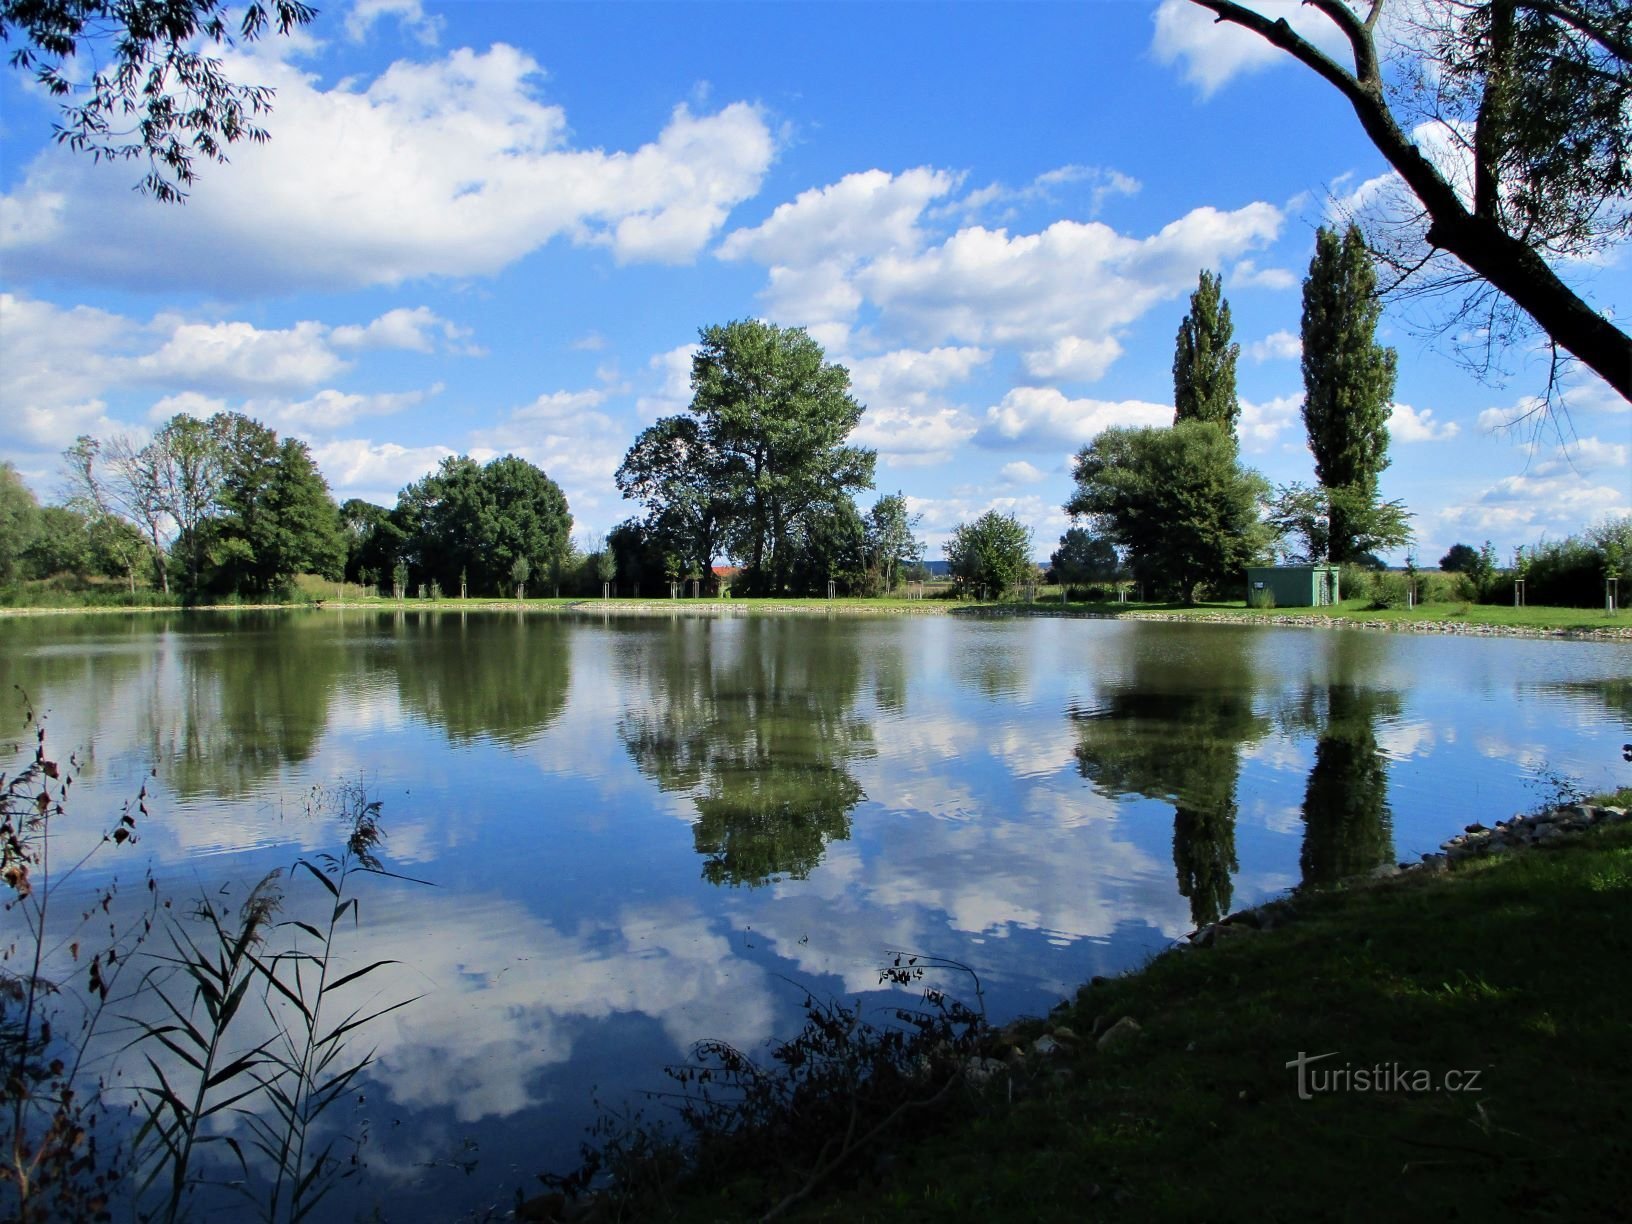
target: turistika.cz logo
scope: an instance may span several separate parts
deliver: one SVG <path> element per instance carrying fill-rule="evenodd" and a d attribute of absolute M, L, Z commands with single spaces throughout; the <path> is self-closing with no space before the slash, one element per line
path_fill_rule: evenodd
<path fill-rule="evenodd" d="M 1313 1055 L 1300 1051 L 1295 1059 L 1284 1064 L 1287 1069 L 1296 1068 L 1298 1098 L 1306 1101 L 1320 1093 L 1363 1092 L 1401 1093 L 1454 1092 L 1478 1092 L 1482 1071 L 1477 1069 L 1455 1069 L 1436 1074 L 1428 1069 L 1406 1067 L 1396 1062 L 1356 1066 L 1352 1063 L 1319 1065 L 1339 1055 L 1336 1051 Z"/>

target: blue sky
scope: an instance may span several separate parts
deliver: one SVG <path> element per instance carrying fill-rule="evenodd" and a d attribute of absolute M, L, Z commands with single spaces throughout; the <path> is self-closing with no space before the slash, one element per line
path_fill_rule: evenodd
<path fill-rule="evenodd" d="M 637 431 L 688 401 L 689 355 L 700 327 L 750 315 L 809 329 L 850 371 L 866 410 L 858 440 L 879 449 L 878 492 L 905 491 L 937 556 L 950 529 L 990 507 L 1017 512 L 1045 557 L 1064 528 L 1070 455 L 1104 426 L 1170 421 L 1172 340 L 1201 268 L 1221 271 L 1236 325 L 1244 457 L 1273 481 L 1313 480 L 1299 413 L 1299 294 L 1315 234 L 1339 202 L 1373 197 L 1387 170 L 1338 96 L 1307 72 L 1179 1 L 1069 4 L 527 3 L 360 0 L 330 4 L 299 38 L 263 42 L 230 61 L 236 75 L 278 87 L 269 145 L 234 149 L 230 166 L 206 166 L 185 208 L 164 207 L 131 192 L 139 164 L 93 165 L 50 144 L 51 105 L 13 72 L 0 83 L 0 449 L 46 498 L 58 488 L 58 453 L 79 433 L 141 435 L 176 411 L 241 410 L 308 441 L 335 493 L 387 503 L 446 454 L 523 454 L 565 488 L 580 536 L 601 533 L 631 513 L 611 476 Z M 1590 377 L 1573 386 L 1567 435 L 1501 428 L 1544 383 L 1539 354 L 1518 352 L 1504 386 L 1476 382 L 1447 348 L 1391 307 L 1381 337 L 1400 351 L 1391 458 L 1382 491 L 1415 511 L 1419 555 L 1431 564 L 1453 541 L 1493 539 L 1500 551 L 1632 511 L 1632 407 Z M 1625 249 L 1566 273 L 1605 312 L 1632 314 L 1632 261 Z"/>

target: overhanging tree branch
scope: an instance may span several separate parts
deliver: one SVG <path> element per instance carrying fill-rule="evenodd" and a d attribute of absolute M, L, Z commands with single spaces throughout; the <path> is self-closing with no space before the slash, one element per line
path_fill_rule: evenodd
<path fill-rule="evenodd" d="M 1632 340 L 1566 285 L 1535 246 L 1503 227 L 1498 206 L 1499 190 L 1492 186 L 1478 193 L 1471 211 L 1455 188 L 1400 127 L 1384 96 L 1373 32 L 1379 6 L 1375 5 L 1364 22 L 1343 0 L 1305 0 L 1341 29 L 1353 53 L 1354 68 L 1347 69 L 1296 33 L 1285 20 L 1273 20 L 1233 0 L 1191 0 L 1221 20 L 1254 32 L 1319 74 L 1348 100 L 1368 137 L 1423 205 L 1430 220 L 1425 237 L 1430 246 L 1450 253 L 1527 312 L 1549 337 L 1602 377 L 1625 398 L 1632 401 Z M 1580 9 L 1548 0 L 1497 0 L 1509 13 L 1515 4 L 1558 19 L 1624 59 L 1624 41 L 1611 30 L 1601 29 Z M 1489 162 L 1500 155 L 1501 142 L 1474 134 L 1474 183 L 1499 184 L 1500 167 Z"/>

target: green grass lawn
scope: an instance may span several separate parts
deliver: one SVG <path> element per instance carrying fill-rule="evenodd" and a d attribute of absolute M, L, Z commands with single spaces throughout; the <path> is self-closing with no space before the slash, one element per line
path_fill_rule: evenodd
<path fill-rule="evenodd" d="M 1295 897 L 1290 925 L 1160 957 L 1141 972 L 1092 986 L 1034 1030 L 1066 1028 L 1068 1051 L 1016 1073 L 967 1096 L 939 1128 L 911 1142 L 888 1136 L 804 1200 L 787 1218 L 888 1221 L 1448 1219 L 1623 1219 L 1632 1197 L 1632 992 L 1625 975 L 1632 958 L 1632 826 L 1621 824 L 1559 846 L 1461 865 L 1444 876 L 1413 873 L 1369 887 Z M 676 1219 L 749 1219 L 785 1192 L 746 1181 L 676 1203 Z M 1101 1052 L 1091 1035 L 1127 1015 L 1142 1028 L 1127 1044 Z M 1388 1087 L 1362 1091 L 1358 1074 L 1382 1067 Z M 1307 1065 L 1303 1099 L 1293 1059 L 1330 1054 Z M 1446 1090 L 1453 1073 L 1464 1090 Z"/>
<path fill-rule="evenodd" d="M 1113 615 L 1132 615 L 1143 612 L 1157 612 L 1178 616 L 1204 618 L 1221 614 L 1269 622 L 1288 617 L 1320 617 L 1336 621 L 1398 623 L 1416 622 L 1580 631 L 1632 628 L 1632 610 L 1622 608 L 1610 616 L 1601 609 L 1586 609 L 1450 603 L 1421 604 L 1412 609 L 1372 610 L 1365 599 L 1346 600 L 1337 605 L 1317 608 L 1249 608 L 1241 602 L 1217 602 L 1186 605 L 1175 603 L 1074 603 L 1062 606 L 1057 600 L 1040 599 L 1031 606 L 1037 609 Z"/>

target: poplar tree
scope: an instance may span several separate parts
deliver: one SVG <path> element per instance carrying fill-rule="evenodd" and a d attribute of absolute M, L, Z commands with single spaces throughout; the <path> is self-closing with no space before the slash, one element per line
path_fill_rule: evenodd
<path fill-rule="evenodd" d="M 1388 463 L 1388 420 L 1396 375 L 1396 353 L 1375 343 L 1375 332 L 1381 309 L 1371 257 L 1360 229 L 1352 224 L 1341 238 L 1335 229 L 1321 228 L 1303 290 L 1302 357 L 1305 397 L 1302 413 L 1318 481 L 1329 502 L 1328 559 L 1333 562 L 1351 560 L 1360 552 L 1360 538 L 1372 535 L 1372 520 L 1378 512 L 1378 478 Z"/>
<path fill-rule="evenodd" d="M 1175 423 L 1187 420 L 1209 421 L 1222 427 L 1232 440 L 1236 438 L 1236 425 L 1240 412 L 1236 389 L 1236 364 L 1240 349 L 1233 341 L 1233 326 L 1228 304 L 1221 295 L 1221 276 L 1202 270 L 1197 290 L 1191 295 L 1190 312 L 1183 319 L 1178 330 L 1173 368 L 1175 405 Z"/>

